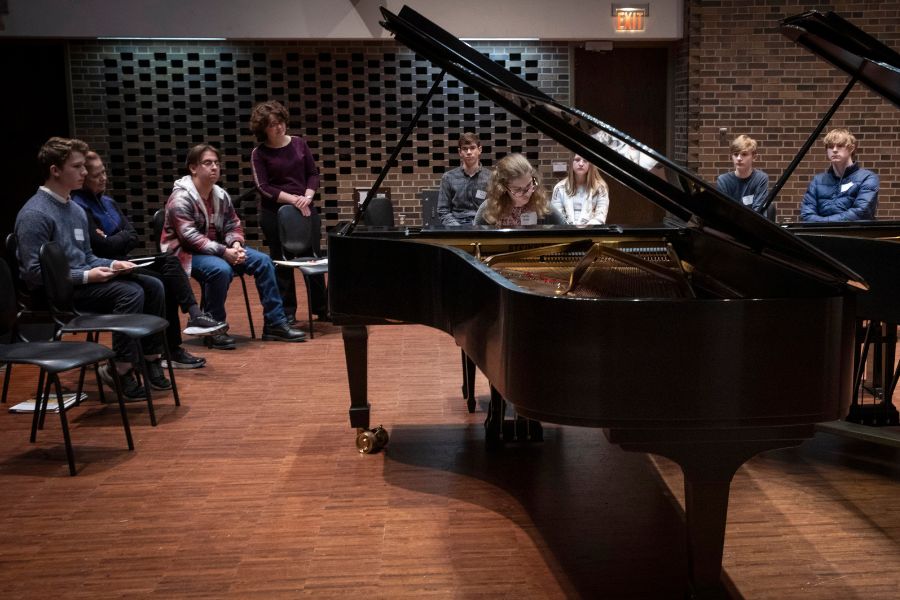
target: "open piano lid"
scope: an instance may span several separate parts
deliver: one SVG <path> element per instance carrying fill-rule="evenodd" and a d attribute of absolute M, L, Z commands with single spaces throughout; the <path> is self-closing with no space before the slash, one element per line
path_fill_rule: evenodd
<path fill-rule="evenodd" d="M 833 12 L 810 11 L 805 13 L 784 19 L 781 23 L 781 31 L 786 36 L 862 82 L 871 89 L 900 108 L 900 55 L 874 38 Z"/>
<path fill-rule="evenodd" d="M 677 217 L 711 234 L 729 238 L 753 251 L 787 263 L 825 282 L 861 289 L 868 287 L 860 276 L 839 262 L 758 214 L 721 194 L 715 187 L 657 152 L 606 123 L 586 113 L 561 104 L 502 67 L 406 5 L 396 15 L 382 7 L 383 25 L 401 43 L 566 147 L 595 164 L 606 174 L 633 189 Z M 653 171 L 662 172 L 660 176 L 647 168 L 654 165 Z"/>

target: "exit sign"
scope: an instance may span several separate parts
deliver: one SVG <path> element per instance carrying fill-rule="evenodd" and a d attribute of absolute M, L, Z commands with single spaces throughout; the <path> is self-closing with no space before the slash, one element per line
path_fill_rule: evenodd
<path fill-rule="evenodd" d="M 614 30 L 617 32 L 645 32 L 646 20 L 649 16 L 649 4 L 612 4 L 612 15 L 614 19 Z"/>

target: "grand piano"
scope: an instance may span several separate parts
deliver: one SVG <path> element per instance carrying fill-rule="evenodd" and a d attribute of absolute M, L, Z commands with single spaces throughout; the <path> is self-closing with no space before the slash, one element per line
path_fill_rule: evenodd
<path fill-rule="evenodd" d="M 741 464 L 762 451 L 796 445 L 813 436 L 815 424 L 844 416 L 851 398 L 856 295 L 868 289 L 863 278 L 827 254 L 717 192 L 714 187 L 645 145 L 590 115 L 558 103 L 406 6 L 397 15 L 383 9 L 384 25 L 401 43 L 665 209 L 675 224 L 646 227 L 601 226 L 586 228 L 535 226 L 512 230 L 384 228 L 362 226 L 360 215 L 329 235 L 330 306 L 335 323 L 342 326 L 350 390 L 350 421 L 362 451 L 385 444 L 387 432 L 371 428 L 366 376 L 368 326 L 386 323 L 419 323 L 447 332 L 488 378 L 494 392 L 486 421 L 487 442 L 502 443 L 505 408 L 532 422 L 601 428 L 610 441 L 629 451 L 654 453 L 674 460 L 684 471 L 690 593 L 697 598 L 723 595 L 720 579 L 730 481 Z M 517 433 L 529 437 L 530 426 Z"/>
<path fill-rule="evenodd" d="M 900 365 L 895 366 L 897 335 L 897 325 L 900 319 L 900 221 L 872 221 L 788 223 L 783 226 L 860 273 L 870 286 L 870 291 L 857 301 L 857 317 L 859 321 L 853 400 L 846 420 L 867 425 L 900 425 L 900 416 L 891 399 L 900 374 Z M 854 87 L 860 83 L 900 108 L 900 54 L 836 14 L 811 11 L 782 20 L 780 27 L 784 35 L 849 75 L 847 85 L 831 105 L 771 190 L 761 211 L 774 202 L 782 188 L 807 152 L 819 139 L 820 134 Z M 871 366 L 871 385 L 875 401 L 868 404 L 860 403 L 860 396 L 867 360 Z M 868 360 L 869 348 L 874 348 L 874 356 Z"/>

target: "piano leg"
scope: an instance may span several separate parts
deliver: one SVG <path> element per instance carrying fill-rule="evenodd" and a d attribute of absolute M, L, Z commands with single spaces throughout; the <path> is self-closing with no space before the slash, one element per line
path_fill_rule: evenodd
<path fill-rule="evenodd" d="M 721 581 L 721 573 L 730 483 L 737 469 L 748 460 L 760 452 L 797 445 L 815 434 L 811 425 L 783 428 L 770 428 L 746 431 L 721 430 L 717 433 L 708 430 L 672 431 L 619 429 L 605 431 L 607 438 L 627 451 L 646 452 L 663 456 L 677 463 L 684 474 L 686 531 L 690 584 L 689 597 L 706 599 L 730 597 Z M 740 438 L 731 440 L 723 439 L 730 435 L 736 435 Z"/>
<path fill-rule="evenodd" d="M 367 400 L 367 345 L 368 333 L 367 326 L 342 326 L 342 334 L 344 345 L 351 402 L 349 414 L 351 427 L 359 429 L 369 429 L 370 406 Z"/>
<path fill-rule="evenodd" d="M 467 401 L 468 412 L 473 413 L 476 406 L 476 401 L 474 391 L 475 367 L 474 362 L 466 355 L 464 350 L 461 350 L 463 380 L 462 389 L 463 398 Z"/>
<path fill-rule="evenodd" d="M 488 410 L 488 414 L 485 421 L 486 444 L 490 447 L 497 446 L 501 444 L 503 440 L 502 436 L 505 410 L 505 401 L 499 392 L 491 384 L 490 388 L 491 396 Z"/>

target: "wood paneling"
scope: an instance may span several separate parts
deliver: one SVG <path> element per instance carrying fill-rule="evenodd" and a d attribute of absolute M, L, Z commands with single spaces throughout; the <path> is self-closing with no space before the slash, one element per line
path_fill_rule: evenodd
<path fill-rule="evenodd" d="M 575 106 L 597 117 L 663 154 L 666 154 L 667 132 L 668 47 L 637 48 L 618 47 L 608 52 L 597 52 L 574 48 Z M 666 212 L 639 194 L 606 175 L 605 179 L 609 186 L 610 206 L 606 222 L 616 224 L 637 224 L 660 223 Z"/>

